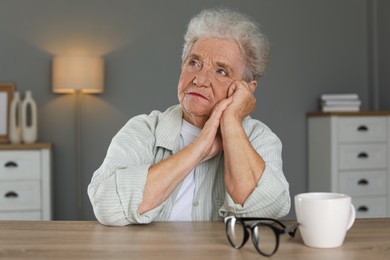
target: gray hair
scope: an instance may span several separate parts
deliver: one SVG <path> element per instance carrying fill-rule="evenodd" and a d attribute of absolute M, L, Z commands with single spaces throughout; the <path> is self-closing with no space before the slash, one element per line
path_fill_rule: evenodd
<path fill-rule="evenodd" d="M 213 37 L 235 40 L 238 44 L 242 53 L 246 64 L 244 72 L 243 79 L 249 82 L 250 81 L 263 76 L 267 68 L 269 48 L 268 41 L 255 22 L 245 15 L 228 9 L 207 9 L 202 11 L 191 19 L 184 37 L 185 42 L 183 47 L 182 60 L 184 62 L 188 55 L 194 43 L 200 38 Z"/>

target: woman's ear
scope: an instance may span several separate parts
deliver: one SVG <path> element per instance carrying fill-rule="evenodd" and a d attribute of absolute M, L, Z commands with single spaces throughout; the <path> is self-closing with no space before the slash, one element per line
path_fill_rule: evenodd
<path fill-rule="evenodd" d="M 254 80 L 250 82 L 249 81 L 249 86 L 253 95 L 254 91 L 255 92 L 257 86 L 257 82 L 258 81 Z"/>

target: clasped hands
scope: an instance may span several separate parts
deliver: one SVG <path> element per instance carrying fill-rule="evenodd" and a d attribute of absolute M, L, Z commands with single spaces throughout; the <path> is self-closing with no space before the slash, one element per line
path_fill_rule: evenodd
<path fill-rule="evenodd" d="M 198 137 L 193 141 L 202 147 L 203 152 L 201 161 L 206 161 L 223 151 L 222 139 L 225 138 L 224 134 L 226 129 L 233 131 L 235 127 L 242 127 L 242 120 L 250 114 L 255 109 L 256 101 L 254 95 L 254 91 L 256 87 L 256 83 L 254 82 L 248 83 L 244 81 L 234 81 L 228 89 L 227 98 L 222 100 L 215 105 L 208 119 Z"/>

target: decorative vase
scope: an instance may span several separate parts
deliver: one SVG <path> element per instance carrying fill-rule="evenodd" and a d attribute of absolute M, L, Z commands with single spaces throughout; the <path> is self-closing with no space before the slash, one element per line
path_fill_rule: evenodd
<path fill-rule="evenodd" d="M 22 102 L 21 108 L 22 114 L 22 138 L 24 143 L 34 143 L 37 139 L 37 106 L 32 96 L 31 91 L 26 91 L 26 95 L 23 101 Z"/>
<path fill-rule="evenodd" d="M 10 105 L 9 124 L 9 139 L 11 143 L 16 144 L 20 143 L 22 138 L 21 117 L 21 101 L 20 97 L 19 92 L 14 92 L 13 97 L 13 98 Z"/>

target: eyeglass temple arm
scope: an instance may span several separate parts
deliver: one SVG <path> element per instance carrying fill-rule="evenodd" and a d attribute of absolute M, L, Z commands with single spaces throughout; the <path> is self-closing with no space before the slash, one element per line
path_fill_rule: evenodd
<path fill-rule="evenodd" d="M 231 218 L 233 217 L 239 220 L 244 222 L 249 221 L 270 221 L 274 223 L 276 223 L 281 226 L 281 227 L 286 228 L 285 225 L 276 219 L 270 218 L 251 217 L 238 217 L 230 216 L 225 218 Z"/>
<path fill-rule="evenodd" d="M 288 233 L 291 237 L 294 237 L 297 229 L 298 223 L 296 223 L 288 227 L 287 227 L 282 223 L 279 221 L 275 219 L 269 218 L 243 217 L 227 216 L 224 220 L 225 224 L 227 220 L 231 218 L 235 218 L 245 222 L 246 221 L 271 221 L 278 224 L 282 227 L 284 228 L 284 233 Z"/>
<path fill-rule="evenodd" d="M 294 237 L 297 229 L 298 223 L 296 223 L 290 226 L 285 228 L 285 232 L 283 233 L 287 233 L 292 237 Z"/>

